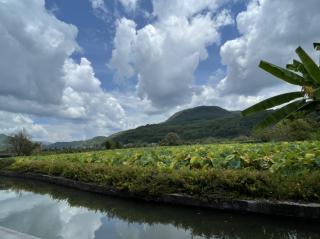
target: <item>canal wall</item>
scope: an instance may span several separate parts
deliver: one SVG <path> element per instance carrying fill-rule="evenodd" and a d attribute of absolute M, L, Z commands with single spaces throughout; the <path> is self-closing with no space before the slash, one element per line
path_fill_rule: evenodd
<path fill-rule="evenodd" d="M 2 227 L 0 227 L 0 238 L 3 239 L 40 239 L 40 238 L 32 236 L 22 233 L 6 228 Z"/>
<path fill-rule="evenodd" d="M 31 173 L 25 173 L 7 172 L 1 171 L 0 175 L 10 177 L 39 180 L 46 182 L 90 192 L 111 196 L 141 200 L 149 202 L 167 203 L 177 205 L 190 206 L 203 208 L 232 211 L 248 213 L 255 213 L 273 216 L 281 216 L 295 218 L 305 219 L 320 220 L 320 203 L 305 203 L 286 201 L 278 201 L 258 199 L 256 200 L 247 200 L 237 199 L 219 198 L 209 199 L 205 200 L 186 195 L 176 194 L 170 194 L 155 196 L 135 193 L 125 190 L 120 190 L 107 186 L 101 186 L 93 184 L 76 181 L 64 178 Z"/>

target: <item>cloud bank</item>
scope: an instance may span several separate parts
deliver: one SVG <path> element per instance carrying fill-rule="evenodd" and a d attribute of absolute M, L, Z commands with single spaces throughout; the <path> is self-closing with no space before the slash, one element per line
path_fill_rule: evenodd
<path fill-rule="evenodd" d="M 53 12 L 46 9 L 45 0 L 0 0 L 0 85 L 0 133 L 9 133 L 22 128 L 27 128 L 36 139 L 57 140 L 83 139 L 98 135 L 107 135 L 120 130 L 148 123 L 160 122 L 177 110 L 200 105 L 216 105 L 230 109 L 241 109 L 267 97 L 295 88 L 278 80 L 257 67 L 261 58 L 279 65 L 286 65 L 294 56 L 294 49 L 299 45 L 303 46 L 308 52 L 312 52 L 312 42 L 319 41 L 320 4 L 318 0 L 299 1 L 251 0 L 245 2 L 245 10 L 236 12 L 231 6 L 240 1 L 228 0 L 151 0 L 152 10 L 146 13 L 141 0 L 121 0 L 113 2 L 118 9 L 111 11 L 108 7 L 109 2 L 101 0 L 89 0 L 91 7 L 88 11 L 105 20 L 106 26 L 116 32 L 109 37 L 113 40 L 113 49 L 102 64 L 107 64 L 108 70 L 112 72 L 110 79 L 100 79 L 95 72 L 94 60 L 88 57 L 77 41 L 79 34 L 83 29 L 58 19 Z M 200 72 L 203 66 L 212 63 L 212 72 Z M 111 76 L 118 86 L 106 87 L 104 83 L 112 81 Z M 224 32 L 225 27 L 233 31 L 232 38 Z"/>

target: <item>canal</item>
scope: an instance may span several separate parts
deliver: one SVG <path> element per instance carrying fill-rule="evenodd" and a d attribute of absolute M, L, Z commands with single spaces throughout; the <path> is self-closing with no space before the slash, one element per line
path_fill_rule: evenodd
<path fill-rule="evenodd" d="M 316 239 L 320 238 L 319 222 L 310 222 L 280 218 L 275 218 L 253 215 L 247 215 L 227 212 L 154 204 L 103 196 L 34 181 L 0 177 L 0 226 L 45 239 L 164 239 L 258 239 L 265 239 L 269 238 L 280 239 Z"/>

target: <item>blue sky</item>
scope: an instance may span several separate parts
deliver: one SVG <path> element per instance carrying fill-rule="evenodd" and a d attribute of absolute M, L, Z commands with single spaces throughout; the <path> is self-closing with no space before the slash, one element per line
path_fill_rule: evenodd
<path fill-rule="evenodd" d="M 259 61 L 263 59 L 279 65 L 284 65 L 290 62 L 295 55 L 294 51 L 297 46 L 301 45 L 316 58 L 316 54 L 312 53 L 312 43 L 320 39 L 318 28 L 320 20 L 320 0 L 314 0 L 128 0 L 0 0 L 0 84 L 0 133 L 10 134 L 25 128 L 35 140 L 56 141 L 65 141 L 91 138 L 97 135 L 105 135 L 146 124 L 161 122 L 177 111 L 201 105 L 215 105 L 231 110 L 240 110 L 272 95 L 289 91 L 296 88 L 275 79 L 258 68 Z"/>

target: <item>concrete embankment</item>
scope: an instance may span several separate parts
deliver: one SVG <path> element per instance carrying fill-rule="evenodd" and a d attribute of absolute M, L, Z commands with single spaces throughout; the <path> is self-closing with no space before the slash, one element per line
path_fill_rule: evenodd
<path fill-rule="evenodd" d="M 2 227 L 0 227 L 0 238 L 3 239 L 40 239 L 40 238 L 32 236 L 22 233 L 6 228 Z"/>

